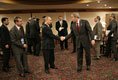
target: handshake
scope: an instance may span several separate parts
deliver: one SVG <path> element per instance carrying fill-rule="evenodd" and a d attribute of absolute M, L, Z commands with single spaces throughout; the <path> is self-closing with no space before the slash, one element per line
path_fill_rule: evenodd
<path fill-rule="evenodd" d="M 63 37 L 62 35 L 60 38 L 61 41 L 64 41 L 65 39 L 64 35 Z"/>

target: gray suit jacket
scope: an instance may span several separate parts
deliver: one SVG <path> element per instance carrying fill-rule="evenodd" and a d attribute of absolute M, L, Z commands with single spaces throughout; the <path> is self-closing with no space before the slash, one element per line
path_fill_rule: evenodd
<path fill-rule="evenodd" d="M 16 26 L 14 26 L 10 31 L 10 35 L 11 39 L 13 52 L 15 52 L 16 53 L 24 50 L 23 45 L 21 42 L 21 38 L 23 37 L 21 37 L 19 32 Z M 22 26 L 21 29 L 21 30 L 24 36 L 24 31 Z M 26 43 L 26 41 L 24 39 L 25 42 L 23 43 Z M 25 35 L 24 38 L 25 39 Z"/>
<path fill-rule="evenodd" d="M 88 21 L 86 20 L 80 20 L 79 25 L 79 32 L 77 31 L 77 27 L 75 22 L 73 22 L 71 26 L 72 28 L 71 27 L 71 32 L 67 37 L 66 35 L 66 39 L 67 39 L 73 36 L 74 34 L 76 37 L 76 43 L 77 49 L 78 47 L 79 49 L 81 44 L 83 47 L 90 47 L 90 41 L 93 40 L 94 40 L 93 34 L 90 26 Z"/>
<path fill-rule="evenodd" d="M 96 34 L 97 36 L 101 41 L 102 39 L 102 26 L 101 22 L 97 22 L 93 29 L 93 33 L 95 37 Z"/>

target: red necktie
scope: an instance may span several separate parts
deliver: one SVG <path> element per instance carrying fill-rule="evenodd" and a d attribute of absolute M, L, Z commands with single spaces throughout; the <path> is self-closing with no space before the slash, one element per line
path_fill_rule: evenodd
<path fill-rule="evenodd" d="M 77 22 L 77 29 L 79 33 L 79 24 Z"/>

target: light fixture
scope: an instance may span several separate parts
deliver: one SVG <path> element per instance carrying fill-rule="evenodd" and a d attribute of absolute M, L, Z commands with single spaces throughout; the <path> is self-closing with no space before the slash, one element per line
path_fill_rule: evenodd
<path fill-rule="evenodd" d="M 107 5 L 108 4 L 104 4 L 105 8 Z"/>
<path fill-rule="evenodd" d="M 91 5 L 87 4 L 86 4 L 87 7 Z"/>
<path fill-rule="evenodd" d="M 97 1 L 97 3 L 100 3 L 100 1 Z"/>
<path fill-rule="evenodd" d="M 111 8 L 113 7 L 108 7 Z"/>

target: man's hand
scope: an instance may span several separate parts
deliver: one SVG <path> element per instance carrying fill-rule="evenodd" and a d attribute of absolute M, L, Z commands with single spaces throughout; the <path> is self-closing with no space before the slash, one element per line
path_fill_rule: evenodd
<path fill-rule="evenodd" d="M 8 50 L 9 46 L 8 44 L 4 46 L 6 47 L 4 48 L 7 48 Z"/>
<path fill-rule="evenodd" d="M 23 47 L 26 48 L 27 48 L 27 44 L 24 44 Z"/>
<path fill-rule="evenodd" d="M 65 37 L 61 36 L 60 39 L 62 41 L 66 40 L 65 39 Z"/>
<path fill-rule="evenodd" d="M 95 45 L 95 41 L 93 39 L 91 42 L 92 47 L 93 46 Z"/>
<path fill-rule="evenodd" d="M 63 27 L 60 27 L 59 30 L 60 31 L 64 29 Z"/>

